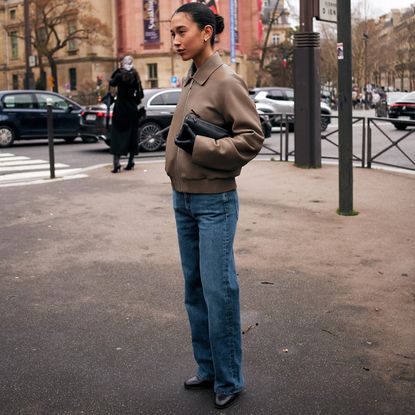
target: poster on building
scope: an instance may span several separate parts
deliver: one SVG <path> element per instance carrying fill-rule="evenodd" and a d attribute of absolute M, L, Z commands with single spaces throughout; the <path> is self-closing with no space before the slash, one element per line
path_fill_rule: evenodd
<path fill-rule="evenodd" d="M 155 43 L 160 43 L 160 30 L 159 7 L 159 0 L 143 0 L 143 8 L 144 30 L 144 44 Z"/>
<path fill-rule="evenodd" d="M 220 14 L 219 5 L 219 0 L 188 0 L 185 2 L 189 3 L 193 2 L 197 2 L 205 4 L 216 14 Z"/>

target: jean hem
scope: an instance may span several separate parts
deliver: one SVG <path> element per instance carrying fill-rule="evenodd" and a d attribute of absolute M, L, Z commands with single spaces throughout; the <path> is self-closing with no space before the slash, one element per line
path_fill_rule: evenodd
<path fill-rule="evenodd" d="M 245 390 L 244 386 L 233 391 L 225 391 L 215 390 L 214 393 L 217 394 L 225 395 L 226 396 L 234 394 L 239 393 Z"/>

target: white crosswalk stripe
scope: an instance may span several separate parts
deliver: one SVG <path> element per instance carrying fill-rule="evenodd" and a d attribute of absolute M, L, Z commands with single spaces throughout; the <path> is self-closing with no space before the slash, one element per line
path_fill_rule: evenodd
<path fill-rule="evenodd" d="M 10 172 L 27 171 L 42 170 L 49 169 L 50 165 L 43 162 L 44 163 L 32 165 L 34 164 L 25 165 L 13 166 L 9 166 L 3 167 L 1 163 L 0 164 L 0 173 L 5 172 Z M 70 167 L 68 165 L 60 163 L 56 163 L 55 165 L 55 169 Z"/>
<path fill-rule="evenodd" d="M 44 181 L 50 177 L 50 166 L 48 161 L 39 159 L 31 159 L 25 156 L 17 156 L 11 153 L 0 153 L 0 187 L 46 182 Z M 81 168 L 69 168 L 68 164 L 59 163 L 55 163 L 55 176 L 57 179 L 86 177 L 88 176 L 79 173 L 83 172 Z"/>

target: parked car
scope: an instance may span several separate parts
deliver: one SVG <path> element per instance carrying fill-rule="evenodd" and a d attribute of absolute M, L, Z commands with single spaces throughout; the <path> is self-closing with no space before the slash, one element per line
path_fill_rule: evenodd
<path fill-rule="evenodd" d="M 407 94 L 397 100 L 389 106 L 388 112 L 389 118 L 396 119 L 401 121 L 406 120 L 410 120 L 415 121 L 415 91 Z M 400 122 L 398 123 L 393 123 L 396 129 L 401 130 L 405 130 L 409 124 Z"/>
<path fill-rule="evenodd" d="M 381 98 L 379 102 L 375 105 L 375 116 L 378 117 L 387 117 L 390 105 L 407 94 L 408 93 L 402 92 L 387 92 L 384 97 Z"/>
<path fill-rule="evenodd" d="M 269 115 L 271 122 L 274 127 L 281 126 L 281 115 L 271 115 L 274 114 L 280 114 L 284 116 L 286 114 L 294 114 L 294 91 L 292 88 L 280 87 L 261 87 L 250 90 L 250 94 L 256 103 L 258 108 L 260 108 Z M 325 103 L 321 101 L 321 130 L 325 131 L 331 122 L 331 108 Z M 294 117 L 289 117 L 288 124 L 289 131 L 294 131 Z"/>
<path fill-rule="evenodd" d="M 139 122 L 138 139 L 141 148 L 147 151 L 158 151 L 165 145 L 165 135 L 159 133 L 170 125 L 181 91 L 181 89 L 174 88 L 172 89 L 148 89 L 144 90 L 144 97 L 142 103 L 146 110 L 146 117 Z M 81 126 L 82 134 L 92 135 L 104 140 L 107 145 L 110 145 L 111 140 L 106 128 L 106 113 L 107 107 L 103 104 L 99 104 L 94 106 L 88 107 L 83 112 L 81 118 Z M 265 137 L 270 137 L 272 127 L 266 114 L 260 114 L 261 122 Z M 112 114 L 112 106 L 109 113 L 110 125 Z"/>
<path fill-rule="evenodd" d="M 76 138 L 80 136 L 80 116 L 82 109 L 80 105 L 68 98 L 53 92 L 33 90 L 15 90 L 13 91 L 0 91 L 0 147 L 7 147 L 12 145 L 15 140 L 47 138 L 48 134 L 47 127 L 47 103 L 50 99 L 52 103 L 54 134 L 54 138 L 62 138 L 68 142 L 73 142 Z M 89 141 L 89 138 L 85 138 L 84 141 Z"/>

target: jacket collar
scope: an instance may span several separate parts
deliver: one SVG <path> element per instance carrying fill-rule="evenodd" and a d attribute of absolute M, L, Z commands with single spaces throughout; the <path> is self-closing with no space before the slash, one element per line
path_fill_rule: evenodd
<path fill-rule="evenodd" d="M 217 51 L 201 66 L 198 70 L 193 63 L 186 76 L 184 84 L 186 86 L 193 78 L 198 84 L 203 85 L 207 81 L 214 71 L 215 72 L 221 65 L 222 67 L 223 63 Z"/>

